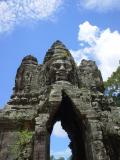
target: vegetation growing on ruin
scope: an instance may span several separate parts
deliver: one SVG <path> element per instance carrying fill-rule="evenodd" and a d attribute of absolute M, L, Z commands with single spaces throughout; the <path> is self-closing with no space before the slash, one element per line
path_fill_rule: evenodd
<path fill-rule="evenodd" d="M 17 134 L 17 138 L 18 136 L 16 143 L 11 147 L 11 151 L 13 155 L 14 153 L 14 157 L 21 157 L 21 154 L 28 144 L 30 144 L 31 141 L 33 136 L 33 132 L 26 130 L 21 130 L 23 131 L 19 131 Z"/>

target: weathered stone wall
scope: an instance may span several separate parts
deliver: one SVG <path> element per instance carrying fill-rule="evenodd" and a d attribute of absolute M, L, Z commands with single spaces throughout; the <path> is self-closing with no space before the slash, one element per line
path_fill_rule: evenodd
<path fill-rule="evenodd" d="M 13 90 L 13 94 L 3 110 L 0 111 L 0 160 L 49 160 L 50 156 L 50 136 L 54 125 L 56 121 L 60 120 L 63 128 L 67 133 L 71 141 L 70 146 L 73 160 L 120 160 L 120 109 L 116 107 L 112 99 L 104 96 L 103 93 L 104 89 L 102 77 L 100 72 L 96 65 L 93 61 L 82 60 L 81 65 L 77 67 L 69 51 L 60 41 L 56 41 L 48 51 L 46 54 L 43 64 L 38 64 L 37 59 L 30 55 L 23 58 L 22 62 L 19 68 L 18 68 L 15 82 L 15 86 Z"/>

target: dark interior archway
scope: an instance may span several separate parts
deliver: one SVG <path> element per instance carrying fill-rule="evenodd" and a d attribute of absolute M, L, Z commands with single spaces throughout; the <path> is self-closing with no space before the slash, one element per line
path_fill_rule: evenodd
<path fill-rule="evenodd" d="M 76 108 L 68 96 L 63 92 L 62 99 L 62 101 L 56 112 L 52 118 L 50 126 L 50 135 L 52 132 L 53 127 L 56 122 L 57 121 L 61 121 L 61 124 L 63 128 L 67 133 L 69 138 L 71 141 L 69 147 L 71 148 L 72 154 L 72 160 L 88 160 L 86 159 L 85 146 L 85 128 L 82 117 L 81 117 L 79 112 L 78 112 Z"/>

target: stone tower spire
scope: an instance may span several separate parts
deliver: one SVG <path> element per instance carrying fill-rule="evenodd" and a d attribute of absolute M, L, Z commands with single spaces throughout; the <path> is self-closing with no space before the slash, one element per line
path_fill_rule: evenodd
<path fill-rule="evenodd" d="M 57 58 L 71 59 L 74 63 L 74 60 L 71 54 L 67 48 L 66 47 L 61 41 L 58 40 L 56 41 L 51 45 L 50 50 L 49 48 L 44 59 L 44 63 L 45 63 L 51 59 L 59 59 Z"/>
<path fill-rule="evenodd" d="M 35 76 L 32 76 L 37 73 L 35 72 L 38 64 L 37 58 L 33 57 L 35 56 L 29 55 L 25 57 L 22 60 L 22 62 L 20 66 L 17 71 L 15 82 L 15 86 L 14 90 L 15 94 L 20 93 L 29 93 L 30 91 L 30 89 L 34 80 Z"/>
<path fill-rule="evenodd" d="M 78 81 L 77 76 L 76 70 L 77 71 L 75 62 L 70 52 L 62 42 L 57 40 L 58 41 L 55 41 L 47 52 L 43 63 L 44 63 L 46 71 L 46 77 L 48 84 L 51 84 L 57 81 L 67 81 L 75 85 L 77 85 Z"/>

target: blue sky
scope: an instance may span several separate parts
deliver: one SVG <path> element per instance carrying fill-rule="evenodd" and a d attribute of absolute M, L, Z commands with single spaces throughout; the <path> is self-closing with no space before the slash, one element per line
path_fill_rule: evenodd
<path fill-rule="evenodd" d="M 41 64 L 46 52 L 51 45 L 55 40 L 61 40 L 70 50 L 76 61 L 78 65 L 83 58 L 95 60 L 102 73 L 104 81 L 106 80 L 117 67 L 119 65 L 120 55 L 120 0 L 57 0 L 0 0 L 0 53 L 1 59 L 0 66 L 1 70 L 0 87 L 0 104 L 1 108 L 5 105 L 9 98 L 12 93 L 12 89 L 14 86 L 16 71 L 21 62 L 22 58 L 28 54 L 32 54 L 37 58 Z M 52 149 L 54 153 L 63 151 L 62 147 L 58 150 L 53 147 Z M 54 139 L 56 143 L 57 136 L 54 135 Z M 62 141 L 66 143 L 65 138 L 62 137 Z M 60 125 L 57 127 L 60 128 Z"/>

